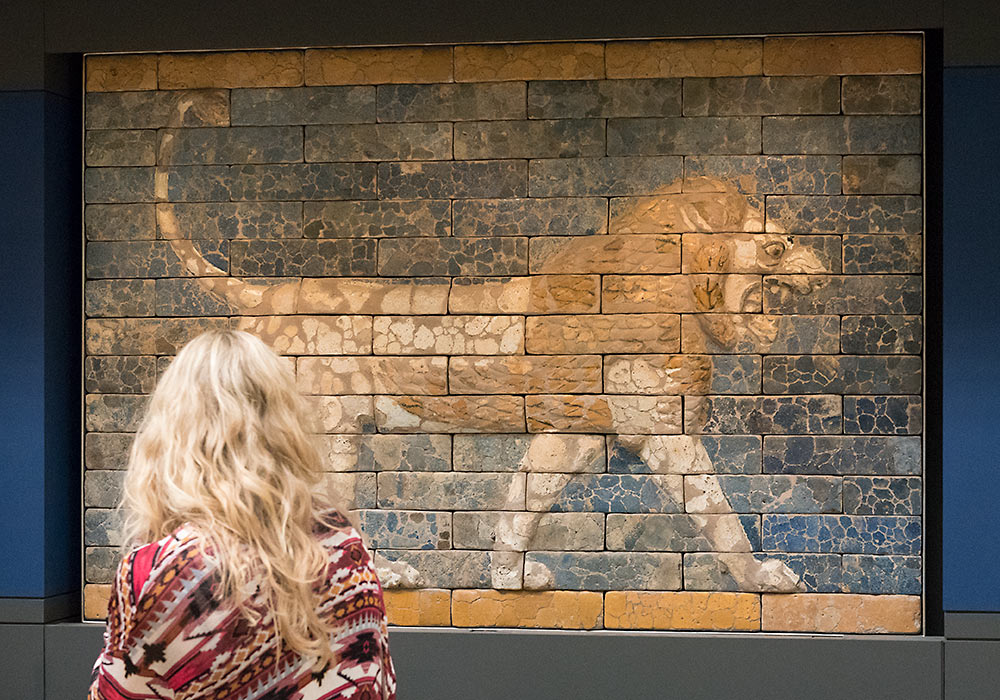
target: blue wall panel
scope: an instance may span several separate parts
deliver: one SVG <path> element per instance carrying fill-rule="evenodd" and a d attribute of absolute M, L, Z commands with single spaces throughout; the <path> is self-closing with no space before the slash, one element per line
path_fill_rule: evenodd
<path fill-rule="evenodd" d="M 944 609 L 948 611 L 1000 611 L 1000 527 L 997 513 L 1000 506 L 1000 250 L 1000 69 L 996 68 L 945 69 L 943 114 L 944 144 L 943 379 L 944 561 Z"/>

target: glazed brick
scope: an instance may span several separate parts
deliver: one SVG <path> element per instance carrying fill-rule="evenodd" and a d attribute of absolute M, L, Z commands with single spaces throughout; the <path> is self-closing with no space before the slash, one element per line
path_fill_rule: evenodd
<path fill-rule="evenodd" d="M 450 391 L 459 394 L 498 394 L 504 392 L 524 394 L 569 393 L 591 393 L 601 391 L 601 357 L 593 355 L 558 355 L 554 356 L 463 356 L 451 357 L 449 361 L 448 385 Z"/>
<path fill-rule="evenodd" d="M 895 353 L 918 354 L 922 352 L 922 339 L 923 329 L 922 318 L 917 316 L 868 315 L 866 316 L 843 316 L 841 326 L 841 341 L 842 351 L 846 353 L 871 354 L 891 354 Z"/>
<path fill-rule="evenodd" d="M 618 41 L 608 42 L 606 52 L 607 76 L 613 78 L 694 77 L 756 75 L 761 73 L 762 43 L 760 39 L 727 38 L 723 39 L 691 39 L 648 41 Z"/>
<path fill-rule="evenodd" d="M 710 591 L 785 592 L 841 592 L 843 577 L 840 554 L 785 554 L 713 553 L 705 552 L 684 554 L 683 568 L 685 589 Z"/>
<path fill-rule="evenodd" d="M 394 122 L 473 121 L 491 119 L 513 120 L 526 118 L 526 87 L 524 82 L 507 82 L 493 83 L 461 83 L 418 85 L 378 85 L 377 90 L 377 112 L 379 122 Z"/>
<path fill-rule="evenodd" d="M 634 396 L 570 395 L 527 395 L 525 402 L 529 433 L 554 432 L 601 433 L 669 434 L 682 433 L 681 397 L 677 396 Z"/>
<path fill-rule="evenodd" d="M 754 515 L 719 514 L 686 514 L 676 513 L 654 514 L 612 514 L 607 515 L 606 549 L 613 551 L 729 552 L 747 552 L 760 550 L 760 516 Z"/>
<path fill-rule="evenodd" d="M 824 276 L 788 275 L 764 277 L 763 309 L 765 313 L 804 314 L 917 314 L 922 311 L 921 276 L 890 275 Z"/>
<path fill-rule="evenodd" d="M 506 44 L 498 45 L 458 45 L 454 49 L 455 80 L 459 82 L 479 82 L 493 80 L 541 80 L 588 79 L 603 78 L 605 72 L 604 59 L 605 53 L 603 44 L 594 42 L 552 42 L 546 43 Z"/>
<path fill-rule="evenodd" d="M 842 481 L 839 477 L 804 476 L 741 475 L 722 474 L 718 475 L 696 475 L 684 477 L 685 507 L 686 512 L 723 513 L 727 512 L 748 513 L 839 513 L 842 509 Z"/>
<path fill-rule="evenodd" d="M 114 580 L 117 568 L 121 561 L 121 553 L 116 547 L 85 547 L 84 575 L 86 583 L 111 584 Z"/>
<path fill-rule="evenodd" d="M 288 125 L 374 123 L 376 111 L 375 107 L 376 91 L 374 86 L 247 88 L 232 89 L 231 94 L 231 124 L 236 125 Z"/>
<path fill-rule="evenodd" d="M 844 432 L 848 434 L 867 434 L 900 435 L 921 433 L 922 427 L 922 404 L 920 396 L 844 396 Z"/>
<path fill-rule="evenodd" d="M 234 241 L 230 244 L 231 258 L 231 271 L 233 275 L 270 276 L 350 276 L 375 274 L 375 241 L 362 239 L 286 240 L 277 241 L 267 240 Z"/>
<path fill-rule="evenodd" d="M 338 161 L 370 161 L 429 160 L 450 159 L 452 155 L 452 125 L 448 123 L 421 123 L 417 124 L 355 124 L 331 126 L 321 125 L 305 127 L 305 159 L 311 162 Z"/>
<path fill-rule="evenodd" d="M 798 515 L 766 514 L 762 517 L 762 547 L 764 551 L 799 552 L 817 552 L 855 554 L 892 554 L 915 555 L 921 552 L 921 522 L 919 517 L 887 516 L 817 515 Z"/>
<path fill-rule="evenodd" d="M 674 314 L 617 314 L 613 315 L 577 314 L 533 317 L 526 320 L 526 348 L 530 354 L 620 353 L 638 353 L 677 352 L 680 348 L 680 317 Z"/>
<path fill-rule="evenodd" d="M 922 385 L 921 357 L 908 355 L 874 356 L 842 355 L 777 355 L 763 358 L 763 392 L 771 394 L 792 394 L 833 393 L 852 394 L 919 393 Z"/>
<path fill-rule="evenodd" d="M 750 632 L 759 631 L 761 623 L 760 596 L 754 594 L 730 593 L 627 591 L 609 591 L 605 596 L 605 626 L 609 629 L 745 631 Z"/>
<path fill-rule="evenodd" d="M 781 77 L 751 76 L 753 77 L 685 78 L 683 88 L 684 116 L 733 115 L 831 114 L 840 113 L 840 80 L 837 76 Z"/>
<path fill-rule="evenodd" d="M 105 240 L 150 240 L 156 238 L 156 221 L 154 204 L 139 203 L 137 204 L 87 204 L 84 213 L 84 224 L 86 239 L 90 241 Z"/>
<path fill-rule="evenodd" d="M 681 316 L 681 350 L 686 353 L 761 353 L 765 354 L 788 353 L 826 353 L 835 354 L 840 351 L 841 330 L 840 317 L 833 315 L 802 315 L 714 314 L 709 317 L 699 314 L 686 314 Z"/>
<path fill-rule="evenodd" d="M 200 54 L 178 53 L 160 54 L 158 65 L 158 88 L 163 89 L 176 89 L 206 87 L 256 87 L 301 85 L 303 81 L 303 51 L 287 51 L 231 51 Z"/>
<path fill-rule="evenodd" d="M 605 552 L 543 552 L 530 552 L 525 555 L 524 588 L 531 590 L 581 590 L 598 591 L 621 590 L 676 590 L 681 588 L 681 555 L 661 553 Z"/>
<path fill-rule="evenodd" d="M 760 117 L 694 117 L 674 118 L 654 118 L 609 119 L 607 130 L 607 152 L 609 156 L 645 156 L 691 154 L 730 154 L 759 153 L 761 149 Z"/>
<path fill-rule="evenodd" d="M 388 276 L 494 275 L 499 276 L 526 274 L 528 264 L 528 239 L 518 237 L 454 238 L 415 238 L 383 239 L 379 241 L 378 274 Z"/>
<path fill-rule="evenodd" d="M 921 631 L 921 598 L 917 596 L 871 596 L 852 594 L 806 594 L 766 594 L 761 596 L 762 604 L 761 629 L 768 631 L 811 632 L 849 634 L 915 634 Z"/>
<path fill-rule="evenodd" d="M 549 235 L 587 235 L 607 232 L 608 204 L 603 198 L 573 198 L 457 200 L 454 204 L 454 236 L 526 236 Z"/>
<path fill-rule="evenodd" d="M 922 257 L 923 237 L 919 235 L 906 235 L 880 234 L 873 235 L 859 234 L 857 235 L 845 235 L 843 243 L 844 272 L 850 274 L 922 273 Z"/>
<path fill-rule="evenodd" d="M 324 477 L 323 486 L 330 493 L 335 494 L 344 507 L 350 509 L 372 509 L 376 507 L 376 473 L 325 473 Z"/>
<path fill-rule="evenodd" d="M 159 238 L 205 239 L 216 238 L 239 239 L 272 238 L 298 238 L 302 236 L 302 218 L 303 204 L 299 202 L 208 202 L 204 203 L 160 203 L 156 205 L 157 218 L 160 222 Z"/>
<path fill-rule="evenodd" d="M 527 195 L 527 168 L 524 160 L 498 160 L 492 161 L 413 162 L 403 163 L 379 163 L 378 168 L 378 193 L 380 199 L 490 198 L 523 197 Z"/>
<path fill-rule="evenodd" d="M 104 433 L 88 432 L 85 437 L 84 446 L 84 464 L 87 470 L 99 470 L 112 469 L 121 470 L 126 468 L 130 450 L 134 435 L 130 433 Z"/>
<path fill-rule="evenodd" d="M 510 434 L 506 435 L 460 435 L 454 437 L 454 470 L 459 471 L 490 472 L 504 472 L 515 471 L 569 473 L 590 472 L 604 472 L 606 464 L 604 436 L 578 435 L 557 435 L 553 434 L 531 435 Z"/>
<path fill-rule="evenodd" d="M 129 280 L 91 280 L 86 282 L 84 287 L 85 313 L 87 317 L 138 317 L 155 315 L 155 282 L 151 280 Z"/>
<path fill-rule="evenodd" d="M 375 471 L 396 471 L 433 472 L 450 471 L 452 466 L 452 450 L 451 437 L 447 435 L 423 434 L 419 435 L 373 435 L 363 436 L 360 441 L 360 460 L 370 460 Z"/>
<path fill-rule="evenodd" d="M 518 355 L 524 352 L 524 318 L 515 316 L 384 316 L 375 318 L 373 352 L 377 355 L 460 355 L 464 354 L 485 355 Z"/>
<path fill-rule="evenodd" d="M 523 554 L 511 552 L 447 551 L 437 550 L 420 551 L 412 550 L 379 550 L 375 556 L 375 566 L 380 580 L 386 588 L 425 588 L 434 586 L 449 588 L 491 587 L 495 589 L 520 589 L 522 584 Z"/>
<path fill-rule="evenodd" d="M 680 241 L 677 235 L 604 235 L 600 236 L 544 236 L 531 238 L 529 242 L 529 269 L 532 274 L 557 273 L 604 274 L 627 271 L 637 273 L 672 273 L 680 271 Z"/>
<path fill-rule="evenodd" d="M 450 287 L 448 278 L 428 278 L 405 279 L 349 278 L 338 278 L 302 279 L 298 302 L 298 312 L 303 313 L 421 314 L 441 314 L 446 312 Z"/>
<path fill-rule="evenodd" d="M 595 275 L 545 275 L 541 276 L 492 278 L 484 277 L 453 277 L 448 306 L 451 313 L 529 314 L 593 313 L 600 309 L 600 277 Z"/>
<path fill-rule="evenodd" d="M 605 275 L 602 279 L 602 311 L 607 314 L 656 312 L 693 313 L 725 313 L 759 311 L 761 275 L 717 275 L 687 274 L 683 275 Z"/>
<path fill-rule="evenodd" d="M 919 73 L 922 68 L 922 43 L 920 35 L 881 34 L 875 35 L 815 36 L 797 37 L 768 37 L 764 39 L 763 58 L 764 73 L 770 75 L 794 75 L 872 73 Z"/>
<path fill-rule="evenodd" d="M 796 116 L 792 117 L 763 117 L 763 152 L 770 154 L 904 154 L 920 152 L 922 123 L 919 117 L 901 116 Z"/>
<path fill-rule="evenodd" d="M 256 200 L 257 201 L 375 199 L 376 165 L 372 163 L 305 163 L 301 164 L 247 165 L 234 167 L 232 174 L 232 200 Z"/>
<path fill-rule="evenodd" d="M 157 200 L 167 199 L 174 202 L 219 201 L 229 201 L 234 195 L 234 182 L 229 166 L 216 165 L 196 166 L 180 166 L 157 169 Z M 158 219 L 158 228 L 161 223 Z"/>
<path fill-rule="evenodd" d="M 677 183 L 675 191 L 679 191 L 683 167 L 682 158 L 677 156 L 654 157 L 566 158 L 533 160 L 529 161 L 528 189 L 531 197 L 639 195 L 663 191 L 667 183 Z"/>
<path fill-rule="evenodd" d="M 908 194 L 919 195 L 921 191 L 923 163 L 920 155 L 910 156 L 845 156 L 843 160 L 843 185 L 845 194 Z"/>
<path fill-rule="evenodd" d="M 218 328 L 227 328 L 230 321 L 226 318 L 206 317 L 186 319 L 156 319 L 152 318 L 122 319 L 90 319 L 85 322 L 85 352 L 89 355 L 172 355 L 190 340 L 205 331 Z"/>
<path fill-rule="evenodd" d="M 187 267 L 174 251 L 168 241 L 114 241 L 110 242 L 89 242 L 86 247 L 86 273 L 89 278 L 148 278 L 184 276 L 189 274 Z M 200 240 L 193 243 L 201 255 L 213 265 L 224 271 L 229 268 L 229 242 L 225 240 Z"/>
<path fill-rule="evenodd" d="M 844 554 L 843 559 L 843 573 L 844 589 L 852 593 L 875 594 L 883 595 L 896 594 L 921 595 L 922 591 L 921 578 L 921 558 L 916 556 L 872 555 Z"/>
<path fill-rule="evenodd" d="M 572 119 L 544 120 L 534 119 L 525 121 L 506 120 L 502 121 L 464 122 L 455 124 L 454 137 L 454 155 L 455 159 L 550 158 L 601 156 L 605 155 L 605 125 L 602 119 Z"/>
<path fill-rule="evenodd" d="M 738 231 L 751 232 L 764 232 L 764 198 L 757 195 L 742 195 L 733 187 L 714 178 L 702 177 L 683 182 L 684 192 L 680 192 L 682 181 L 678 179 L 657 189 L 655 196 L 619 197 L 613 198 L 610 203 L 610 233 L 666 233 L 715 232 L 722 233 Z"/>
<path fill-rule="evenodd" d="M 612 473 L 634 473 L 638 474 L 657 473 L 691 474 L 696 473 L 759 473 L 761 469 L 761 436 L 716 435 L 712 436 L 684 435 L 617 435 L 607 437 L 608 471 Z"/>
<path fill-rule="evenodd" d="M 122 543 L 122 535 L 121 531 L 122 523 L 121 517 L 118 511 L 110 509 L 87 508 L 84 514 L 84 546 L 92 546 L 119 547 Z"/>
<path fill-rule="evenodd" d="M 85 125 L 87 129 L 147 129 L 213 126 L 228 126 L 230 117 L 229 104 L 229 91 L 218 89 L 200 90 L 153 91 L 90 93 L 85 96 Z"/>
<path fill-rule="evenodd" d="M 363 48 L 311 49 L 305 51 L 305 81 L 307 85 L 331 85 L 352 84 L 367 85 L 383 83 L 414 83 L 452 81 L 452 48 L 445 46 L 424 46 L 420 47 L 385 47 Z"/>
<path fill-rule="evenodd" d="M 123 394 L 87 394 L 85 398 L 84 419 L 86 431 L 121 433 L 119 432 L 135 432 L 139 426 L 147 397 L 143 395 Z"/>
<path fill-rule="evenodd" d="M 616 394 L 639 395 L 650 394 L 654 395 L 724 393 L 747 394 L 760 391 L 761 377 L 761 357 L 754 355 L 607 355 L 604 360 L 604 388 L 607 393 Z"/>
<path fill-rule="evenodd" d="M 921 76 L 844 76 L 842 84 L 842 94 L 843 110 L 845 114 L 918 114 L 921 110 Z"/>
<path fill-rule="evenodd" d="M 539 119 L 586 117 L 654 117 L 679 116 L 681 112 L 681 81 L 677 79 L 533 81 L 527 84 L 528 117 Z"/>
<path fill-rule="evenodd" d="M 396 433 L 444 432 L 455 433 L 494 433 L 525 432 L 525 416 L 524 397 L 504 395 L 485 396 L 380 396 L 375 399 L 375 411 L 376 425 L 381 432 Z"/>
<path fill-rule="evenodd" d="M 684 158 L 684 191 L 695 191 L 708 186 L 701 178 L 717 178 L 733 184 L 742 192 L 748 194 L 840 194 L 842 189 L 841 158 L 836 156 L 808 156 L 804 155 L 782 156 L 738 155 L 695 155 Z"/>
<path fill-rule="evenodd" d="M 545 513 L 476 511 L 472 512 L 457 512 L 453 514 L 454 544 L 456 548 L 504 551 L 533 551 L 544 550 L 567 551 L 599 551 L 603 549 L 604 540 L 605 516 L 600 513 Z"/>
<path fill-rule="evenodd" d="M 452 599 L 452 623 L 458 627 L 515 627 L 573 629 L 600 629 L 603 625 L 603 596 L 600 592 L 580 591 L 507 591 L 485 590 L 455 590 Z"/>
<path fill-rule="evenodd" d="M 922 492 L 920 477 L 866 477 L 856 476 L 844 478 L 844 513 L 856 515 L 920 515 L 922 510 L 921 502 Z"/>
<path fill-rule="evenodd" d="M 168 129 L 159 131 L 159 156 L 161 164 L 182 165 L 302 162 L 303 157 L 302 128 L 297 126 L 232 126 L 223 128 L 200 128 Z"/>
<path fill-rule="evenodd" d="M 223 297 L 208 290 L 201 279 L 182 278 L 178 279 L 155 279 L 155 316 L 180 316 L 189 317 L 222 316 L 241 312 Z"/>
<path fill-rule="evenodd" d="M 426 550 L 451 548 L 451 526 L 452 514 L 447 512 L 363 510 L 358 513 L 361 529 L 371 549 L 413 549 Z"/>
<path fill-rule="evenodd" d="M 406 201 L 355 201 L 307 202 L 303 204 L 303 235 L 308 238 L 399 237 L 424 236 L 447 236 L 451 234 L 451 203 L 447 200 Z"/>
<path fill-rule="evenodd" d="M 367 316 L 333 315 L 316 316 L 296 315 L 292 316 L 264 316 L 258 317 L 246 316 L 233 320 L 232 325 L 234 329 L 251 333 L 265 342 L 277 353 L 283 355 L 367 355 L 371 353 L 373 330 L 372 318 Z"/>
<path fill-rule="evenodd" d="M 921 471 L 921 438 L 915 437 L 846 436 L 769 436 L 764 438 L 764 471 L 770 473 L 783 473 L 849 475 L 858 474 L 881 475 L 919 475 Z"/>
<path fill-rule="evenodd" d="M 437 395 L 446 393 L 446 375 L 447 359 L 442 357 L 421 357 L 415 358 L 393 357 L 300 357 L 297 363 L 297 375 L 299 390 L 305 394 L 337 395 L 344 394 L 418 394 Z"/>
<path fill-rule="evenodd" d="M 532 474 L 527 475 L 526 508 L 530 511 L 561 512 L 640 513 L 674 513 L 683 511 L 683 486 L 682 477 L 674 475 L 586 474 Z"/>
<path fill-rule="evenodd" d="M 156 365 L 155 358 L 150 356 L 95 356 L 84 358 L 84 390 L 89 393 L 139 394 L 150 393 L 153 389 L 156 377 Z"/>
<path fill-rule="evenodd" d="M 919 234 L 922 229 L 922 200 L 917 196 L 880 196 L 846 195 L 842 196 L 777 196 L 768 198 L 766 209 L 767 220 L 779 223 L 788 233 L 878 233 Z"/>
<path fill-rule="evenodd" d="M 85 62 L 87 92 L 99 91 L 156 90 L 157 57 L 153 55 L 107 55 L 105 56 L 88 56 Z"/>
<path fill-rule="evenodd" d="M 683 273 L 761 273 L 765 274 L 796 273 L 807 270 L 813 273 L 841 273 L 842 239 L 838 236 L 737 233 L 725 234 L 708 234 L 688 233 L 681 236 L 683 249 Z"/>
<path fill-rule="evenodd" d="M 426 473 L 385 471 L 378 474 L 378 508 L 412 508 L 440 510 L 509 510 L 522 508 L 524 503 L 525 475 L 517 473 Z"/>
<path fill-rule="evenodd" d="M 120 203 L 151 202 L 155 200 L 154 191 L 154 169 L 150 167 L 109 167 L 107 168 L 86 168 L 84 175 L 84 198 L 87 203 Z"/>
<path fill-rule="evenodd" d="M 315 396 L 307 398 L 315 424 L 314 428 L 322 433 L 334 434 L 349 433 L 375 433 L 373 398 L 369 396 Z"/>
<path fill-rule="evenodd" d="M 842 428 L 841 403 L 839 396 L 816 395 L 812 396 L 717 396 L 691 397 L 685 401 L 685 432 L 735 434 L 840 433 Z"/>
<path fill-rule="evenodd" d="M 121 499 L 124 473 L 123 471 L 86 470 L 84 474 L 84 507 L 114 508 Z"/>
<path fill-rule="evenodd" d="M 388 624 L 400 626 L 449 626 L 451 622 L 451 591 L 444 589 L 398 590 L 383 590 L 383 598 L 385 602 Z"/>
<path fill-rule="evenodd" d="M 150 166 L 156 164 L 156 152 L 157 136 L 155 130 L 87 130 L 85 140 L 85 164 L 89 167 L 116 166 Z"/>

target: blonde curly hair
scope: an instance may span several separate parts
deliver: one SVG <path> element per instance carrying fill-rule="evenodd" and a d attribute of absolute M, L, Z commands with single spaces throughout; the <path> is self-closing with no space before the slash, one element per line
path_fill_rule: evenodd
<path fill-rule="evenodd" d="M 205 538 L 205 555 L 218 566 L 219 595 L 233 602 L 253 625 L 270 613 L 276 629 L 279 655 L 282 642 L 306 657 L 317 657 L 317 667 L 336 660 L 331 645 L 332 629 L 318 616 L 315 585 L 323 579 L 329 557 L 313 533 L 316 526 L 329 524 L 324 515 L 339 511 L 337 500 L 322 489 L 322 463 L 311 434 L 308 406 L 296 389 L 290 366 L 255 336 L 241 331 L 220 330 L 203 333 L 184 346 L 167 368 L 150 399 L 130 452 L 122 501 L 124 546 L 129 547 L 160 539 L 186 523 Z M 251 582 L 258 582 L 265 610 L 249 605 Z"/>

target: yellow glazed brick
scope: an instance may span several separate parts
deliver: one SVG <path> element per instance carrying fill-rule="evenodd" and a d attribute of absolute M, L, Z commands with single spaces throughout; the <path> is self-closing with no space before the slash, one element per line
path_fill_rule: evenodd
<path fill-rule="evenodd" d="M 922 68 L 922 53 L 921 40 L 918 35 L 856 35 L 850 36 L 777 37 L 764 39 L 764 74 L 772 75 L 905 74 L 920 73 Z"/>
<path fill-rule="evenodd" d="M 108 56 L 89 56 L 86 61 L 86 90 L 90 92 L 117 91 L 152 90 L 157 89 L 157 57 L 153 55 L 112 55 Z"/>
<path fill-rule="evenodd" d="M 452 623 L 458 627 L 521 627 L 575 629 L 596 629 L 602 627 L 603 595 L 595 592 L 557 591 L 536 592 L 481 590 L 454 590 L 452 600 Z"/>
<path fill-rule="evenodd" d="M 447 626 L 451 624 L 451 610 L 450 591 L 437 589 L 425 589 L 423 590 L 406 590 L 384 591 L 383 595 L 390 624 L 402 626 Z"/>
<path fill-rule="evenodd" d="M 233 52 L 164 54 L 160 56 L 158 70 L 158 89 L 269 87 L 282 87 L 299 86 L 303 84 L 303 55 L 301 51 L 231 51 Z"/>
<path fill-rule="evenodd" d="M 109 584 L 86 584 L 84 588 L 84 618 L 92 620 L 106 619 L 107 615 L 112 586 Z"/>
<path fill-rule="evenodd" d="M 455 80 L 461 82 L 484 81 L 596 79 L 605 78 L 604 46 L 599 43 L 565 43 L 515 44 L 459 46 L 455 47 Z"/>
<path fill-rule="evenodd" d="M 606 49 L 607 78 L 640 78 L 703 77 L 757 75 L 761 74 L 762 58 L 762 45 L 760 39 L 694 39 L 688 40 L 635 41 L 609 42 Z"/>
<path fill-rule="evenodd" d="M 615 591 L 605 594 L 605 624 L 606 628 L 634 629 L 716 630 L 721 631 L 756 631 L 760 629 L 760 600 L 758 595 L 746 593 L 698 592 Z"/>
<path fill-rule="evenodd" d="M 329 85 L 450 82 L 452 78 L 452 47 L 394 47 L 390 48 L 356 48 L 307 50 L 305 54 L 305 77 L 307 85 Z"/>
<path fill-rule="evenodd" d="M 921 601 L 920 596 L 839 594 L 764 594 L 762 605 L 762 629 L 769 631 L 811 632 L 851 634 L 871 634 L 875 633 L 906 634 L 918 633 L 921 628 Z"/>

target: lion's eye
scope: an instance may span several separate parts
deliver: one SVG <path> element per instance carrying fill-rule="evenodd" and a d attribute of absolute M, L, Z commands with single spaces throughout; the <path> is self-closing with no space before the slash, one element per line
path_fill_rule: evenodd
<path fill-rule="evenodd" d="M 766 242 L 762 247 L 763 251 L 769 256 L 773 258 L 777 258 L 783 254 L 785 250 L 785 244 L 778 240 Z"/>

